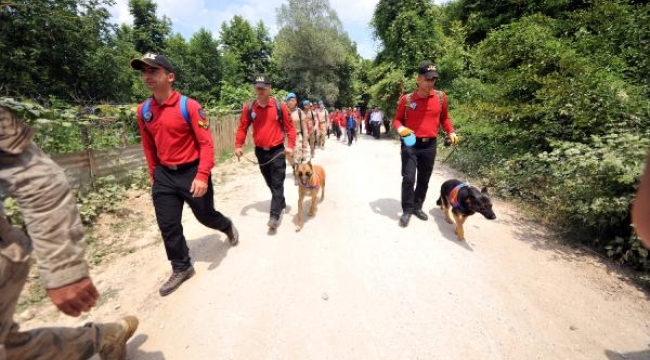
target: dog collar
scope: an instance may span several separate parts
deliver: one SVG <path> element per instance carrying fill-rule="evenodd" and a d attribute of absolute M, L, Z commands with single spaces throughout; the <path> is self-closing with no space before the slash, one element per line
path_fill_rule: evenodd
<path fill-rule="evenodd" d="M 316 182 L 314 185 L 308 185 L 300 184 L 305 188 L 310 190 L 314 190 L 314 189 L 318 190 L 320 187 L 320 182 L 318 178 Z"/>
<path fill-rule="evenodd" d="M 450 193 L 448 198 L 452 208 L 462 211 L 466 210 L 461 203 L 458 198 L 458 194 L 460 189 L 469 186 L 463 182 L 452 189 Z"/>

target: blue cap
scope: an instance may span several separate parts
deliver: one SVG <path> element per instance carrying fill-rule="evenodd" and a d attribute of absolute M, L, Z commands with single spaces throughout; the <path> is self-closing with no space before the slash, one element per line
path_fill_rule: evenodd
<path fill-rule="evenodd" d="M 318 103 L 319 105 L 323 105 L 323 101 L 321 100 L 319 100 Z"/>
<path fill-rule="evenodd" d="M 402 139 L 404 143 L 407 147 L 412 147 L 416 142 L 416 138 L 415 134 L 412 133 L 404 137 L 402 137 Z"/>
<path fill-rule="evenodd" d="M 309 100 L 303 100 L 302 102 L 302 106 L 304 107 L 312 104 L 311 103 Z"/>
<path fill-rule="evenodd" d="M 285 101 L 287 101 L 292 98 L 297 98 L 296 94 L 294 93 L 288 93 L 285 98 Z"/>

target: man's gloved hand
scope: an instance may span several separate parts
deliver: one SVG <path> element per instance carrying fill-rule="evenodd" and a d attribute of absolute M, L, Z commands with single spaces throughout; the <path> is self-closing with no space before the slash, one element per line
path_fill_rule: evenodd
<path fill-rule="evenodd" d="M 402 126 L 401 125 L 398 129 L 398 132 L 401 137 L 405 137 L 413 133 L 414 132 L 410 129 L 406 127 Z"/>
<path fill-rule="evenodd" d="M 459 137 L 454 133 L 456 132 L 453 132 L 448 135 L 451 141 L 451 145 L 457 145 L 459 141 Z"/>

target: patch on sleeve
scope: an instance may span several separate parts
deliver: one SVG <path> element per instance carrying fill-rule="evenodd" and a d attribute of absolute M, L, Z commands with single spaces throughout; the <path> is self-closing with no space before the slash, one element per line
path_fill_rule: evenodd
<path fill-rule="evenodd" d="M 207 130 L 209 127 L 209 121 L 203 108 L 200 108 L 198 112 L 201 119 L 199 120 L 198 121 L 198 125 L 202 128 Z"/>

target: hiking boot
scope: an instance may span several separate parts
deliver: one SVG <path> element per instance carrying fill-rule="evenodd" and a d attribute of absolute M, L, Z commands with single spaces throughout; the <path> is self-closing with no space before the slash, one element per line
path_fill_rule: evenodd
<path fill-rule="evenodd" d="M 403 227 L 407 227 L 409 223 L 411 215 L 411 213 L 403 213 L 400 218 L 399 223 L 400 226 Z"/>
<path fill-rule="evenodd" d="M 100 347 L 99 355 L 102 360 L 126 360 L 127 349 L 126 344 L 138 327 L 139 322 L 137 318 L 133 316 L 126 316 L 117 322 L 102 324 L 97 324 L 97 326 L 102 332 L 101 349 Z"/>
<path fill-rule="evenodd" d="M 188 269 L 180 271 L 178 270 L 174 270 L 169 279 L 160 287 L 159 292 L 161 296 L 165 296 L 175 291 L 182 283 L 190 278 L 195 275 L 195 270 L 191 265 Z"/>
<path fill-rule="evenodd" d="M 278 228 L 280 224 L 279 216 L 273 215 L 271 215 L 268 223 L 268 227 L 272 230 L 274 230 Z"/>
<path fill-rule="evenodd" d="M 420 209 L 416 209 L 413 213 L 416 217 L 424 221 L 428 220 L 428 217 L 426 213 Z"/>
<path fill-rule="evenodd" d="M 231 221 L 231 225 L 229 229 L 225 233 L 231 246 L 235 246 L 238 244 L 239 238 L 239 234 L 237 229 L 234 224 Z"/>

